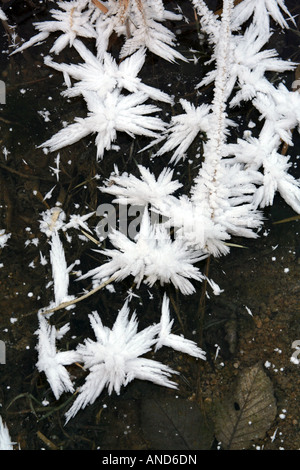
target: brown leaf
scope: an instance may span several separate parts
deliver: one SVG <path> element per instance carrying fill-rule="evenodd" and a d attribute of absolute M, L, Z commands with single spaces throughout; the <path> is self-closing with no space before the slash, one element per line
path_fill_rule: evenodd
<path fill-rule="evenodd" d="M 247 449 L 252 441 L 263 438 L 274 420 L 277 412 L 276 401 L 273 392 L 273 387 L 271 381 L 263 369 L 262 364 L 258 363 L 257 364 L 244 370 L 238 378 L 234 392 L 218 405 L 215 416 L 215 434 L 223 449 L 238 450 Z"/>

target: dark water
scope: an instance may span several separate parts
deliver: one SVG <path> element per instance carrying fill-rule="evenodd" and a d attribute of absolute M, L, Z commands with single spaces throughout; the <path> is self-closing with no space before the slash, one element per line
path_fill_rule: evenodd
<path fill-rule="evenodd" d="M 60 178 L 58 182 L 50 167 L 55 167 L 56 153 L 45 154 L 37 147 L 61 128 L 64 122 L 72 122 L 74 116 L 85 116 L 85 107 L 80 99 L 65 100 L 60 94 L 64 89 L 62 75 L 43 66 L 43 58 L 52 43 L 53 38 L 21 55 L 8 57 L 9 44 L 2 30 L 1 56 L 2 78 L 6 85 L 6 104 L 1 106 L 0 118 L 2 154 L 0 158 L 0 227 L 12 234 L 8 244 L 0 253 L 3 266 L 0 271 L 0 339 L 6 344 L 6 364 L 0 364 L 0 394 L 1 414 L 8 426 L 13 440 L 19 443 L 22 449 L 173 449 L 209 449 L 215 446 L 211 404 L 229 389 L 240 370 L 259 361 L 272 363 L 268 371 L 272 381 L 278 405 L 278 414 L 287 407 L 287 419 L 278 418 L 262 445 L 268 448 L 299 449 L 299 368 L 290 365 L 291 343 L 300 338 L 298 293 L 300 289 L 299 255 L 300 251 L 299 220 L 273 226 L 275 221 L 296 215 L 278 197 L 271 209 L 266 210 L 266 223 L 259 240 L 235 240 L 245 249 L 233 249 L 228 257 L 210 261 L 210 275 L 224 290 L 222 296 L 203 299 L 201 285 L 193 296 L 185 297 L 168 286 L 166 290 L 171 299 L 176 331 L 200 342 L 208 354 L 208 362 L 201 363 L 181 355 L 164 351 L 156 358 L 179 372 L 177 392 L 137 381 L 132 383 L 117 397 L 104 391 L 95 403 L 82 411 L 65 426 L 64 414 L 72 404 L 73 396 L 65 394 L 56 402 L 45 378 L 35 367 L 37 357 L 35 348 L 37 323 L 36 310 L 50 304 L 53 294 L 51 288 L 46 287 L 51 278 L 50 264 L 43 266 L 40 262 L 40 252 L 48 256 L 49 244 L 39 225 L 42 212 L 60 202 L 67 215 L 93 211 L 104 201 L 111 199 L 99 192 L 98 187 L 111 173 L 116 163 L 120 171 L 136 172 L 136 162 L 149 166 L 151 152 L 137 153 L 148 143 L 147 139 L 118 135 L 119 152 L 107 152 L 103 161 L 97 163 L 93 135 L 61 151 Z M 183 2 L 182 7 L 190 22 L 176 24 L 182 54 L 195 57 L 196 64 L 170 65 L 150 54 L 142 72 L 145 82 L 198 104 L 211 99 L 212 89 L 208 88 L 200 98 L 194 88 L 207 70 L 208 49 L 205 43 L 199 44 L 196 22 L 189 2 Z M 91 333 L 87 316 L 92 310 L 98 310 L 105 325 L 111 326 L 132 284 L 131 278 L 121 284 L 114 284 L 114 292 L 106 289 L 77 305 L 74 312 L 60 311 L 55 314 L 55 326 L 61 326 L 70 320 L 72 327 L 63 347 L 73 348 Z M 47 19 L 50 2 L 22 2 L 17 0 L 4 3 L 5 12 L 17 26 L 16 30 L 24 39 L 32 35 L 32 22 Z M 142 285 L 130 305 L 137 311 L 141 328 L 158 320 L 163 289 L 156 285 L 151 291 Z M 83 273 L 95 266 L 99 259 L 92 242 L 79 239 L 74 229 L 71 243 L 64 242 L 68 265 L 80 258 Z M 282 56 L 299 61 L 299 29 L 282 34 L 276 30 L 274 42 Z M 198 162 L 193 156 L 202 149 L 197 142 L 192 146 L 188 164 L 178 164 L 178 176 L 187 190 L 198 171 Z M 71 277 L 70 293 L 76 295 L 92 287 L 89 281 L 77 282 Z M 294 175 L 298 174 L 299 137 L 295 131 L 295 144 L 291 151 Z M 79 385 L 83 382 L 86 373 L 75 364 L 69 370 Z M 150 162 L 157 175 L 169 160 L 168 156 Z M 68 63 L 76 60 L 76 54 L 67 48 L 61 57 Z M 297 2 L 286 2 L 294 14 L 299 10 Z M 270 437 L 277 428 L 282 437 L 272 442 Z M 159 426 L 164 438 L 158 443 L 156 430 Z M 288 84 L 294 80 L 293 73 L 285 76 Z M 89 220 L 92 228 L 99 221 L 94 217 Z M 44 200 L 44 196 L 52 190 L 51 198 Z M 245 305 L 252 310 L 253 318 L 248 314 Z M 221 348 L 219 356 L 215 358 L 217 346 Z M 173 112 L 182 111 L 177 103 Z M 192 411 L 185 404 L 190 402 Z"/>

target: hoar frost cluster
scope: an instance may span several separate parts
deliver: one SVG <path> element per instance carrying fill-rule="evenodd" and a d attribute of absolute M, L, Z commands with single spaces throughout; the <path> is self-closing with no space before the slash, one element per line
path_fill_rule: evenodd
<path fill-rule="evenodd" d="M 46 66 L 61 73 L 65 84 L 64 96 L 69 99 L 81 96 L 88 112 L 85 118 L 77 118 L 39 146 L 47 153 L 73 144 L 90 134 L 94 135 L 96 149 L 95 158 L 102 160 L 109 149 L 117 149 L 118 133 L 125 133 L 132 138 L 144 136 L 150 139 L 148 149 L 155 146 L 155 158 L 168 153 L 171 163 L 156 178 L 150 167 L 138 165 L 137 174 L 119 173 L 117 166 L 108 181 L 102 181 L 99 190 L 113 196 L 113 202 L 122 205 L 134 204 L 144 207 L 139 233 L 132 239 L 114 228 L 109 234 L 110 248 L 99 250 L 99 266 L 86 273 L 80 273 L 79 279 L 91 277 L 96 286 L 110 278 L 118 282 L 131 275 L 137 290 L 143 282 L 150 288 L 156 283 L 162 285 L 171 284 L 185 296 L 195 292 L 196 281 L 207 280 L 216 295 L 222 290 L 201 272 L 198 262 L 210 256 L 219 256 L 229 253 L 231 237 L 257 237 L 262 221 L 261 209 L 272 204 L 276 191 L 296 212 L 300 213 L 300 184 L 289 172 L 289 157 L 279 152 L 282 142 L 293 146 L 292 131 L 300 126 L 300 94 L 287 89 L 284 84 L 275 85 L 268 80 L 266 73 L 292 71 L 297 64 L 279 58 L 276 51 L 267 47 L 272 33 L 271 22 L 277 22 L 281 28 L 288 28 L 294 21 L 282 0 L 244 0 L 235 6 L 233 0 L 224 0 L 221 17 L 216 16 L 203 0 L 190 0 L 211 49 L 211 70 L 198 84 L 199 97 L 203 86 L 213 84 L 214 95 L 211 103 L 195 104 L 179 96 L 170 96 L 157 88 L 144 84 L 139 75 L 148 54 L 154 54 L 178 67 L 186 58 L 176 49 L 176 36 L 166 25 L 182 18 L 179 6 L 176 13 L 168 10 L 162 0 L 58 1 L 48 21 L 34 23 L 38 33 L 13 52 L 20 53 L 28 47 L 39 44 L 55 33 L 55 38 L 45 61 Z M 203 360 L 206 354 L 193 342 L 171 332 L 172 324 L 167 295 L 162 298 L 161 320 L 139 331 L 137 313 L 130 315 L 129 300 L 125 301 L 111 328 L 103 325 L 100 314 L 92 312 L 89 316 L 94 338 L 88 338 L 73 351 L 57 351 L 57 344 L 70 327 L 69 323 L 58 331 L 53 324 L 51 311 L 65 302 L 72 308 L 73 297 L 68 294 L 69 273 L 60 234 L 72 226 L 91 232 L 88 222 L 90 213 L 85 216 L 72 215 L 68 223 L 62 208 L 55 207 L 41 215 L 41 229 L 48 238 L 53 277 L 54 299 L 48 310 L 39 312 L 37 369 L 45 374 L 57 400 L 63 392 L 74 392 L 75 388 L 66 366 L 75 362 L 82 363 L 87 376 L 66 416 L 68 421 L 82 408 L 94 403 L 105 387 L 119 394 L 122 388 L 134 379 L 146 380 L 171 388 L 177 387 L 170 377 L 177 373 L 168 366 L 148 357 L 151 350 L 155 354 L 163 345 Z M 185 159 L 194 140 L 202 140 L 203 152 L 197 175 L 188 194 L 182 193 L 182 183 L 174 178 L 173 166 Z M 237 123 L 230 119 L 230 110 L 248 101 L 252 102 L 260 118 L 260 131 L 254 137 L 250 127 L 235 143 L 229 136 Z M 55 58 L 67 47 L 71 47 L 78 52 L 78 63 L 67 64 Z M 123 43 L 117 61 L 108 50 L 109 39 L 113 33 L 122 38 Z M 164 120 L 161 116 L 159 102 L 169 107 L 178 102 L 183 113 Z M 158 214 L 163 220 L 152 222 L 152 213 Z M 93 53 L 85 43 L 93 41 L 95 48 Z"/>

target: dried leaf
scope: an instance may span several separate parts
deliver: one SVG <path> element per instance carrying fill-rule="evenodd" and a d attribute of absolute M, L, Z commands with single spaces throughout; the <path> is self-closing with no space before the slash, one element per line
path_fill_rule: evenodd
<path fill-rule="evenodd" d="M 238 450 L 247 449 L 252 441 L 264 437 L 267 431 L 275 418 L 277 409 L 271 381 L 263 369 L 262 364 L 258 363 L 257 364 L 244 370 L 239 377 L 234 392 L 218 405 L 215 416 L 215 434 L 223 449 L 230 450 Z"/>

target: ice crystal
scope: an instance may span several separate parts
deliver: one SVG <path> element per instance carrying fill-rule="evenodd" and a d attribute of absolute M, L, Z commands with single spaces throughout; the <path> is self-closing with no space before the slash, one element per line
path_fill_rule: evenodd
<path fill-rule="evenodd" d="M 79 279 L 83 279 L 92 276 L 94 280 L 102 280 L 113 275 L 118 282 L 130 275 L 134 277 L 134 281 L 138 288 L 143 280 L 150 287 L 157 281 L 162 285 L 170 282 L 178 289 L 185 294 L 189 294 L 193 293 L 195 289 L 189 279 L 200 281 L 204 278 L 199 269 L 193 265 L 207 256 L 200 251 L 196 250 L 190 250 L 183 240 L 179 238 L 172 240 L 167 229 L 162 225 L 156 223 L 152 224 L 149 215 L 147 208 L 143 214 L 140 230 L 133 241 L 123 233 L 115 230 L 109 235 L 110 241 L 116 249 L 96 250 L 112 259 L 107 262 L 89 271 Z"/>
<path fill-rule="evenodd" d="M 2 9 L 1 7 L 0 9 L 0 20 L 3 21 L 7 21 L 8 19 L 6 15 Z"/>
<path fill-rule="evenodd" d="M 251 73 L 258 71 L 261 79 L 267 71 L 276 71 L 280 72 L 294 69 L 295 63 L 287 61 L 277 58 L 278 54 L 276 50 L 272 49 L 261 50 L 269 40 L 271 34 L 260 35 L 252 23 L 247 29 L 243 35 L 231 36 L 228 45 L 228 79 L 226 82 L 226 97 L 229 97 L 237 81 L 241 83 L 245 82 L 247 85 L 247 73 L 252 78 Z M 199 87 L 210 83 L 216 78 L 217 70 L 216 68 L 209 72 L 206 76 L 199 84 Z M 214 55 L 217 59 L 217 49 Z"/>
<path fill-rule="evenodd" d="M 161 155 L 166 152 L 172 151 L 177 147 L 176 151 L 173 154 L 170 162 L 176 164 L 179 160 L 185 156 L 188 149 L 200 131 L 205 133 L 208 131 L 210 124 L 210 112 L 211 108 L 208 104 L 203 104 L 198 107 L 196 107 L 191 103 L 184 99 L 180 99 L 180 103 L 186 114 L 177 115 L 172 117 L 171 123 L 166 135 L 167 139 L 164 145 L 157 151 L 157 155 Z"/>
<path fill-rule="evenodd" d="M 173 170 L 165 168 L 156 179 L 149 169 L 141 165 L 137 165 L 142 178 L 140 179 L 131 174 L 113 174 L 105 187 L 101 187 L 101 191 L 111 194 L 117 197 L 112 201 L 122 204 L 128 204 L 146 206 L 150 204 L 156 205 L 160 200 L 164 200 L 183 185 L 176 180 L 172 180 Z"/>
<path fill-rule="evenodd" d="M 72 406 L 65 415 L 68 422 L 79 410 L 94 402 L 107 386 L 109 395 L 114 391 L 120 395 L 121 386 L 125 386 L 134 379 L 147 380 L 159 385 L 171 388 L 177 388 L 177 384 L 168 378 L 175 372 L 169 367 L 157 361 L 148 358 L 140 357 L 149 352 L 156 341 L 159 328 L 158 324 L 151 325 L 138 332 L 138 322 L 135 313 L 129 319 L 129 311 L 128 302 L 126 301 L 119 313 L 111 329 L 103 325 L 98 313 L 94 311 L 89 317 L 97 341 L 86 339 L 84 344 L 78 345 L 78 351 L 81 356 L 84 366 L 89 372 L 85 382 L 80 389 L 77 397 Z"/>
<path fill-rule="evenodd" d="M 4 248 L 7 244 L 7 242 L 11 236 L 11 234 L 9 233 L 5 233 L 5 229 L 0 229 L 0 248 Z"/>
<path fill-rule="evenodd" d="M 270 16 L 283 28 L 288 28 L 288 23 L 282 14 L 281 10 L 287 15 L 292 22 L 294 22 L 285 4 L 285 0 L 259 0 L 255 1 L 251 0 L 245 0 L 234 8 L 232 18 L 232 28 L 234 29 L 239 27 L 249 19 L 253 14 L 253 22 L 254 24 L 261 34 L 265 34 L 265 32 L 269 30 L 270 24 Z"/>
<path fill-rule="evenodd" d="M 146 47 L 152 52 L 168 61 L 173 62 L 179 59 L 185 61 L 186 61 L 185 57 L 180 53 L 174 49 L 175 41 L 175 35 L 167 28 L 160 23 L 166 19 L 176 20 L 182 17 L 181 16 L 164 10 L 164 8 L 162 0 L 147 0 L 143 2 L 137 2 L 142 8 L 135 8 L 135 13 L 131 30 L 131 37 L 127 39 L 121 51 L 120 56 L 125 57 L 131 54 L 138 49 L 142 47 Z M 160 10 L 157 10 L 157 5 L 160 5 Z M 135 2 L 131 2 L 134 6 Z"/>
<path fill-rule="evenodd" d="M 63 227 L 63 231 L 66 231 L 71 228 L 80 229 L 82 229 L 88 232 L 91 232 L 91 230 L 86 222 L 89 218 L 95 214 L 95 212 L 94 211 L 81 216 L 81 215 L 76 214 L 71 214 L 69 218 L 69 222 L 65 223 Z"/>
<path fill-rule="evenodd" d="M 50 260 L 52 267 L 52 273 L 54 285 L 55 305 L 74 299 L 74 296 L 68 295 L 69 279 L 69 270 L 66 262 L 64 249 L 58 234 L 55 230 L 52 235 L 50 242 L 51 247 L 50 254 Z"/>
<path fill-rule="evenodd" d="M 38 336 L 38 342 L 37 346 L 38 354 L 38 360 L 36 365 L 39 372 L 44 372 L 56 399 L 60 397 L 63 392 L 68 391 L 73 392 L 74 388 L 68 372 L 64 366 L 71 364 L 80 359 L 79 354 L 75 351 L 56 351 L 56 339 L 62 337 L 69 329 L 69 324 L 66 325 L 58 331 L 56 330 L 55 326 L 51 325 L 43 315 L 39 315 L 39 327 L 36 333 Z"/>
<path fill-rule="evenodd" d="M 7 427 L 0 415 L 0 450 L 13 450 L 13 446 L 14 444 L 11 440 L 8 428 Z"/>
<path fill-rule="evenodd" d="M 157 137 L 158 133 L 164 130 L 166 124 L 159 118 L 148 115 L 160 110 L 156 106 L 144 103 L 149 97 L 141 92 L 130 94 L 126 96 L 121 94 L 117 88 L 113 92 L 108 94 L 103 98 L 93 91 L 85 91 L 84 96 L 89 111 L 87 118 L 75 118 L 75 123 L 69 125 L 61 130 L 51 138 L 42 144 L 41 147 L 49 148 L 51 151 L 55 151 L 63 147 L 71 145 L 90 134 L 96 133 L 95 141 L 97 148 L 97 160 L 102 159 L 105 150 L 111 149 L 112 145 L 116 138 L 117 132 L 125 132 L 132 137 L 136 135 L 143 135 L 149 137 Z"/>
<path fill-rule="evenodd" d="M 39 43 L 47 39 L 51 33 L 58 32 L 62 32 L 55 41 L 50 51 L 59 54 L 67 45 L 72 46 L 74 41 L 77 37 L 96 38 L 96 34 L 95 29 L 91 22 L 91 8 L 86 9 L 90 4 L 89 0 L 72 0 L 70 1 L 61 1 L 57 2 L 59 9 L 52 9 L 50 12 L 54 20 L 39 22 L 34 24 L 39 33 L 14 51 L 13 53 L 20 52 L 31 46 Z"/>
<path fill-rule="evenodd" d="M 102 58 L 108 46 L 108 41 L 113 31 L 124 37 L 125 41 L 120 56 L 123 58 L 144 47 L 148 48 L 151 52 L 171 62 L 178 60 L 186 60 L 183 55 L 174 48 L 176 41 L 175 34 L 161 23 L 167 20 L 175 21 L 181 19 L 181 15 L 175 14 L 169 11 L 165 10 L 162 0 L 131 0 L 122 3 L 125 7 L 121 8 L 117 1 L 113 0 L 109 0 L 106 4 L 108 10 L 106 14 L 100 14 L 96 24 L 97 34 L 98 32 L 97 45 L 98 55 Z"/>
<path fill-rule="evenodd" d="M 160 90 L 148 85 L 144 84 L 138 74 L 143 66 L 145 61 L 146 53 L 145 49 L 140 49 L 130 56 L 124 59 L 119 65 L 107 51 L 101 59 L 92 54 L 88 48 L 79 40 L 75 40 L 73 45 L 84 61 L 82 64 L 67 64 L 54 62 L 50 56 L 45 57 L 45 64 L 63 73 L 68 88 L 62 94 L 67 97 L 73 97 L 81 95 L 88 91 L 95 91 L 99 96 L 103 97 L 112 92 L 115 88 L 124 89 L 132 93 L 141 92 L 155 100 L 172 103 L 172 98 Z M 72 87 L 71 78 L 77 81 Z"/>
<path fill-rule="evenodd" d="M 169 302 L 168 297 L 164 294 L 162 306 L 162 310 L 160 322 L 160 329 L 155 349 L 156 350 L 160 349 L 163 345 L 179 351 L 198 358 L 205 360 L 206 358 L 205 352 L 197 346 L 195 342 L 187 339 L 182 336 L 176 335 L 170 332 L 175 321 L 170 319 Z"/>

